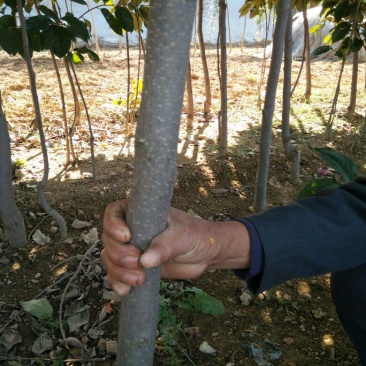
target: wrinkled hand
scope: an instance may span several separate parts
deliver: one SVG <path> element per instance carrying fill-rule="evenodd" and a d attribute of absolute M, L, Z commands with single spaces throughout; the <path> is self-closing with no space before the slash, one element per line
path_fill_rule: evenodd
<path fill-rule="evenodd" d="M 248 267 L 249 239 L 245 244 L 243 238 L 247 235 L 246 228 L 239 222 L 211 222 L 197 218 L 177 209 L 171 208 L 167 220 L 167 228 L 153 239 L 148 249 L 143 253 L 136 247 L 128 243 L 131 237 L 131 232 L 125 220 L 125 216 L 128 204 L 128 200 L 113 202 L 106 209 L 104 219 L 104 232 L 102 238 L 104 245 L 101 255 L 101 259 L 107 270 L 109 284 L 115 292 L 122 296 L 128 294 L 133 286 L 139 286 L 144 282 L 145 276 L 144 268 L 150 268 L 161 266 L 161 278 L 180 279 L 189 279 L 199 277 L 207 268 L 244 268 Z M 236 240 L 232 240 L 234 235 Z"/>

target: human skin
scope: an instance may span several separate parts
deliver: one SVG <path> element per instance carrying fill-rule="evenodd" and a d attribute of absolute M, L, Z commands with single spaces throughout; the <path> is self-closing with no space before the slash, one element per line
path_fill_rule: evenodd
<path fill-rule="evenodd" d="M 106 207 L 103 226 L 104 230 L 102 238 L 104 248 L 101 253 L 101 259 L 107 271 L 108 283 L 115 292 L 122 296 L 127 295 L 130 291 L 132 286 L 139 286 L 144 282 L 145 276 L 144 268 L 150 268 L 161 266 L 161 278 L 178 279 L 190 279 L 198 277 L 210 269 L 242 269 L 250 267 L 250 241 L 246 227 L 240 222 L 235 221 L 213 222 L 198 218 L 176 209 L 171 208 L 168 216 L 166 229 L 153 239 L 148 249 L 143 253 L 136 247 L 130 244 L 131 232 L 125 220 L 125 215 L 128 205 L 128 200 L 115 201 Z"/>

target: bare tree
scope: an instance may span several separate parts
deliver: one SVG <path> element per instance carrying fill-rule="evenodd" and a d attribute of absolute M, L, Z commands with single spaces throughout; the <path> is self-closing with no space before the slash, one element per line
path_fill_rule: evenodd
<path fill-rule="evenodd" d="M 303 14 L 304 30 L 304 45 L 305 59 L 306 81 L 306 87 L 304 97 L 305 101 L 309 101 L 311 96 L 311 64 L 310 45 L 310 41 L 309 24 L 307 14 L 307 0 L 302 0 L 302 10 Z"/>
<path fill-rule="evenodd" d="M 219 70 L 221 105 L 219 117 L 219 157 L 221 158 L 226 157 L 227 153 L 227 137 L 228 129 L 227 106 L 227 59 L 226 36 L 226 11 L 227 7 L 226 0 L 219 0 L 219 32 L 220 56 L 220 66 Z"/>
<path fill-rule="evenodd" d="M 194 110 L 193 94 L 192 81 L 191 65 L 189 61 L 187 72 L 186 86 L 187 94 L 187 102 L 188 106 L 187 119 L 187 129 L 191 130 L 193 128 Z"/>
<path fill-rule="evenodd" d="M 284 41 L 287 24 L 288 13 L 291 6 L 291 0 L 279 0 L 277 7 L 277 20 L 273 36 L 273 47 L 269 74 L 267 82 L 266 93 L 263 111 L 260 138 L 260 147 L 259 162 L 257 172 L 254 209 L 257 213 L 266 209 L 267 181 L 269 168 L 272 127 L 272 122 L 275 104 L 277 88 L 283 53 L 284 47 Z"/>
<path fill-rule="evenodd" d="M 299 181 L 300 167 L 300 152 L 291 144 L 290 121 L 291 93 L 291 81 L 292 59 L 292 18 L 291 9 L 289 9 L 285 38 L 284 53 L 284 73 L 283 96 L 282 123 L 282 137 L 284 148 L 286 155 L 291 160 L 291 183 L 296 185 Z"/>
<path fill-rule="evenodd" d="M 0 203 L 0 212 L 6 233 L 8 234 L 9 240 L 9 244 L 11 248 L 17 248 L 21 247 L 27 243 L 26 232 L 22 215 L 17 206 L 15 201 L 12 183 L 11 153 L 10 146 L 10 139 L 5 115 L 2 108 L 2 104 L 1 91 L 0 94 Z"/>
<path fill-rule="evenodd" d="M 197 31 L 199 42 L 200 53 L 202 64 L 204 77 L 205 87 L 205 96 L 206 98 L 204 104 L 204 113 L 210 113 L 211 109 L 211 95 L 210 80 L 207 61 L 205 50 L 205 47 L 203 35 L 203 0 L 198 0 L 198 12 Z"/>
<path fill-rule="evenodd" d="M 44 189 L 48 181 L 49 165 L 48 156 L 42 124 L 42 120 L 38 96 L 36 86 L 36 80 L 30 56 L 28 39 L 24 14 L 21 0 L 17 0 L 17 6 L 21 27 L 23 43 L 24 55 L 28 71 L 33 102 L 37 124 L 41 142 L 42 151 L 44 162 L 44 173 L 41 181 L 37 183 L 37 191 L 41 205 L 48 215 L 49 215 L 55 220 L 59 227 L 61 236 L 64 239 L 67 235 L 67 230 L 66 223 L 62 216 L 54 209 L 50 207 L 44 194 Z"/>
<path fill-rule="evenodd" d="M 146 57 L 144 73 L 144 85 L 135 141 L 135 168 L 132 192 L 127 214 L 127 221 L 132 231 L 131 242 L 142 250 L 147 248 L 152 238 L 165 228 L 177 170 L 176 165 L 177 146 L 184 88 L 189 59 L 189 50 L 196 2 L 191 0 L 150 0 L 149 28 L 146 46 Z M 160 268 L 146 269 L 146 280 L 141 287 L 134 288 L 130 294 L 122 299 L 117 358 L 116 365 L 131 366 L 152 366 L 158 318 Z"/>

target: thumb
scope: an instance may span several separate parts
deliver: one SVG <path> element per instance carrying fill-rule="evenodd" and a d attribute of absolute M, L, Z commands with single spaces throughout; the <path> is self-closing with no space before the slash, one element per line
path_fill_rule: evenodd
<path fill-rule="evenodd" d="M 141 265 L 146 268 L 151 268 L 159 266 L 169 261 L 172 257 L 172 253 L 171 249 L 165 242 L 153 240 L 147 250 L 141 255 L 140 260 Z"/>

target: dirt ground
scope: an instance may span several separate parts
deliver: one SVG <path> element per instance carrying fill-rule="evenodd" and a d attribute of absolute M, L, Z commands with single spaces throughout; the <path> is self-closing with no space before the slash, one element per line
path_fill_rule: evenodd
<path fill-rule="evenodd" d="M 0 236 L 0 333 L 9 327 L 19 333 L 23 339 L 8 350 L 0 343 L 0 365 L 62 365 L 50 359 L 61 349 L 66 350 L 62 341 L 61 323 L 66 336 L 76 338 L 83 346 L 63 355 L 64 364 L 103 365 L 113 365 L 113 343 L 117 338 L 119 304 L 109 298 L 99 257 L 102 244 L 97 239 L 92 250 L 84 237 L 95 227 L 101 237 L 103 212 L 108 202 L 129 196 L 133 171 L 133 123 L 126 126 L 121 108 L 112 104 L 114 99 L 125 98 L 127 64 L 125 50 L 101 49 L 99 63 L 86 62 L 76 68 L 88 109 L 94 134 L 97 180 L 88 179 L 92 170 L 88 127 L 82 106 L 82 126 L 76 127 L 73 137 L 78 163 L 64 170 L 65 146 L 60 98 L 53 65 L 48 54 L 44 53 L 33 57 L 50 161 L 50 175 L 45 194 L 49 202 L 65 219 L 69 230 L 67 239 L 62 241 L 52 219 L 44 215 L 34 188 L 34 182 L 43 176 L 43 162 L 38 135 L 32 124 L 34 118 L 25 64 L 21 58 L 8 56 L 0 50 L 0 86 L 5 111 L 10 127 L 13 162 L 20 158 L 26 161 L 21 178 L 13 178 L 17 203 L 24 216 L 30 243 L 17 251 L 8 247 L 6 235 Z M 359 365 L 357 355 L 339 322 L 329 294 L 329 275 L 305 279 L 294 279 L 253 298 L 248 306 L 243 305 L 241 299 L 245 284 L 229 271 L 217 270 L 185 285 L 197 287 L 220 299 L 226 308 L 224 315 L 209 315 L 174 309 L 182 330 L 196 327 L 192 336 L 178 332 L 175 345 L 157 345 L 154 365 L 227 365 L 346 366 Z M 202 218 L 216 220 L 244 217 L 252 213 L 256 172 L 258 160 L 261 109 L 257 105 L 262 49 L 251 46 L 243 51 L 233 47 L 228 56 L 229 153 L 226 159 L 217 159 L 217 115 L 220 101 L 215 49 L 208 50 L 213 98 L 212 112 L 206 116 L 202 113 L 204 97 L 203 77 L 198 50 L 193 49 L 191 57 L 195 106 L 194 130 L 186 130 L 186 100 L 183 109 L 180 141 L 178 148 L 178 175 L 172 205 L 185 211 L 192 210 Z M 352 157 L 357 165 L 359 173 L 365 173 L 365 144 L 358 132 L 363 122 L 366 100 L 362 75 L 360 79 L 356 116 L 351 119 L 342 118 L 348 104 L 351 64 L 346 65 L 332 141 L 325 141 L 323 135 L 337 81 L 340 66 L 339 62 L 319 61 L 313 64 L 313 92 L 310 104 L 303 101 L 304 81 L 303 75 L 293 97 L 292 124 L 293 142 L 302 153 L 301 183 L 294 187 L 289 180 L 289 164 L 283 152 L 280 128 L 281 109 L 279 89 L 274 122 L 268 190 L 268 207 L 283 205 L 295 199 L 304 184 L 315 177 L 318 168 L 325 164 L 308 148 L 330 146 Z M 54 308 L 53 325 L 36 323 L 21 310 L 20 301 L 28 301 L 38 296 L 47 298 Z M 68 330 L 64 313 L 76 299 L 89 307 L 89 318 L 74 333 Z M 64 83 L 68 119 L 73 120 L 73 102 L 63 63 L 57 60 Z M 37 356 L 31 349 L 39 334 L 46 332 L 52 337 L 51 347 Z M 37 229 L 51 238 L 48 244 L 37 244 L 32 238 Z M 202 353 L 198 347 L 206 340 L 217 352 L 211 355 Z M 131 56 L 132 77 L 137 78 L 138 54 L 135 50 Z M 257 361 L 247 353 L 249 348 L 263 351 L 265 361 Z M 75 218 L 89 225 L 79 229 L 72 227 Z M 281 351 L 279 360 L 269 360 L 270 351 Z M 299 70 L 300 63 L 294 64 L 294 79 Z M 359 71 L 363 75 L 364 67 L 362 63 Z M 175 282 L 168 286 L 181 286 Z"/>

